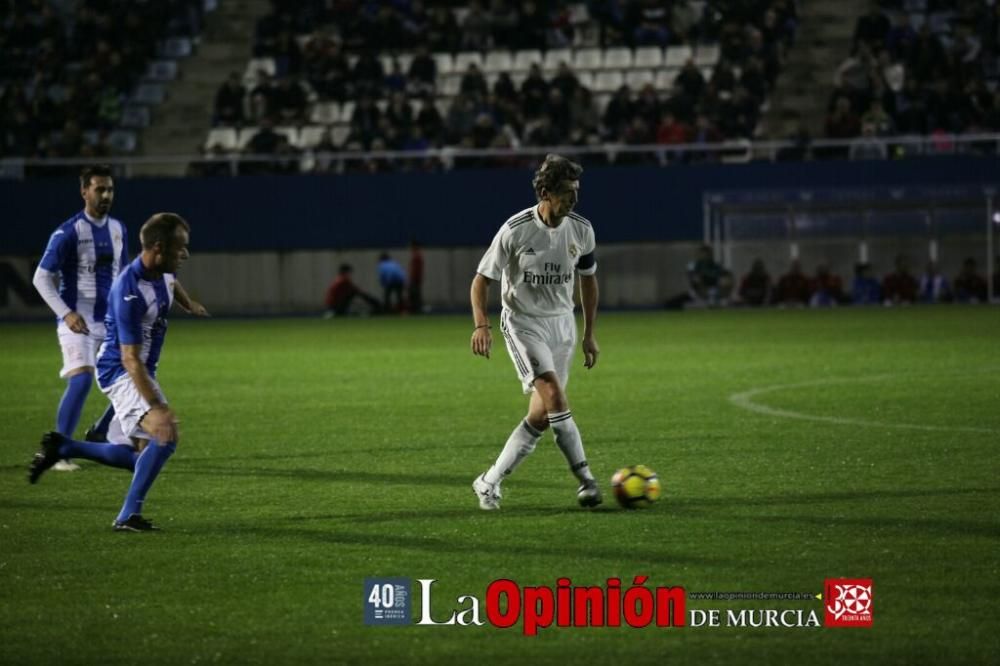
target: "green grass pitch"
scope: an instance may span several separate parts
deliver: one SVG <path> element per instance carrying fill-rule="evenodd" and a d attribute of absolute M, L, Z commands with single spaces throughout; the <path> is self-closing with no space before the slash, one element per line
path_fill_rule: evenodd
<path fill-rule="evenodd" d="M 526 405 L 502 345 L 489 361 L 471 356 L 469 317 L 350 320 L 173 320 L 161 364 L 160 381 L 182 420 L 182 442 L 150 494 L 145 513 L 165 528 L 157 534 L 118 534 L 109 529 L 130 476 L 87 462 L 78 474 L 49 473 L 29 487 L 24 469 L 61 396 L 55 333 L 49 324 L 0 325 L 0 662 L 14 663 L 325 663 L 612 663 L 987 663 L 1000 652 L 996 620 L 1000 555 L 1000 308 L 941 307 L 867 310 L 601 314 L 599 321 L 600 363 L 588 373 L 578 353 L 568 392 L 591 462 L 609 501 L 594 512 L 575 507 L 575 485 L 550 437 L 507 483 L 501 512 L 480 512 L 469 484 L 494 458 Z M 516 627 L 368 627 L 363 624 L 364 577 L 435 578 L 434 614 L 446 618 L 461 594 L 485 598 L 488 583 L 506 577 L 523 585 L 554 585 L 558 576 L 589 586 L 618 575 L 626 588 L 636 575 L 689 591 L 822 591 L 824 578 L 873 578 L 873 628 L 555 628 L 527 637 Z M 664 500 L 648 511 L 625 512 L 611 502 L 608 481 L 616 467 L 648 464 L 663 478 Z M 812 609 L 823 622 L 822 601 L 689 601 L 687 609 Z M 103 410 L 104 399 L 95 389 L 88 400 L 84 422 Z"/>

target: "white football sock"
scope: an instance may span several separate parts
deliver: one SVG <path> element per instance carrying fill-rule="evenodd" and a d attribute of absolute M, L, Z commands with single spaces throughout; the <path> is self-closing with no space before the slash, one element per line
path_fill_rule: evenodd
<path fill-rule="evenodd" d="M 484 475 L 484 479 L 487 483 L 494 484 L 499 483 L 504 478 L 513 472 L 522 461 L 535 450 L 536 445 L 542 433 L 530 425 L 526 420 L 522 420 L 510 435 L 504 447 L 493 466 Z"/>
<path fill-rule="evenodd" d="M 562 412 L 548 414 L 549 422 L 554 434 L 556 443 L 569 464 L 571 472 L 581 481 L 593 480 L 584 451 L 581 437 L 570 410 Z"/>

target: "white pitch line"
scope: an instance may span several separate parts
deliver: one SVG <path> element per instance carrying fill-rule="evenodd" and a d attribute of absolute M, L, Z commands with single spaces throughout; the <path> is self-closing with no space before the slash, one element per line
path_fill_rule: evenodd
<path fill-rule="evenodd" d="M 754 388 L 747 391 L 730 395 L 728 399 L 733 405 L 752 412 L 775 417 L 831 423 L 839 425 L 849 425 L 929 431 L 954 431 L 984 433 L 994 433 L 994 429 L 965 426 L 939 426 L 899 423 L 890 423 L 870 420 L 814 415 L 767 406 L 753 401 L 757 396 L 781 390 L 849 383 L 881 381 L 896 378 L 896 375 L 876 375 L 867 377 L 849 378 L 835 378 Z"/>

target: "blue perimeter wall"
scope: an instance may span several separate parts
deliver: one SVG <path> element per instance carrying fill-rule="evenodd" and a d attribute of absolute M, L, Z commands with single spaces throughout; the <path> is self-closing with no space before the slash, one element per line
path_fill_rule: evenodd
<path fill-rule="evenodd" d="M 138 228 L 149 215 L 158 211 L 176 211 L 192 222 L 192 252 L 229 252 L 401 247 L 414 237 L 428 247 L 487 246 L 506 217 L 534 203 L 530 170 L 468 170 L 436 174 L 261 176 L 209 179 L 118 179 L 113 214 L 129 227 L 131 253 L 138 249 Z M 1000 184 L 1000 157 L 940 156 L 899 161 L 776 163 L 655 167 L 588 167 L 581 180 L 581 199 L 576 211 L 593 221 L 599 243 L 696 240 L 702 237 L 702 193 L 714 190 L 973 184 Z M 39 256 L 52 230 L 82 206 L 75 178 L 0 181 L 0 196 L 5 220 L 0 227 L 0 255 Z"/>

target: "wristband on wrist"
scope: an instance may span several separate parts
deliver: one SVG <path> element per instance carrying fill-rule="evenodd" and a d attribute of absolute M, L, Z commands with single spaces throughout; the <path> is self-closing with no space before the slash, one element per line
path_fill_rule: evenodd
<path fill-rule="evenodd" d="M 483 324 L 481 325 L 475 326 L 474 330 L 481 329 L 479 328 L 484 328 L 491 329 L 492 328 L 490 324 Z"/>

